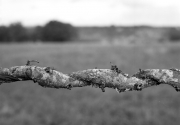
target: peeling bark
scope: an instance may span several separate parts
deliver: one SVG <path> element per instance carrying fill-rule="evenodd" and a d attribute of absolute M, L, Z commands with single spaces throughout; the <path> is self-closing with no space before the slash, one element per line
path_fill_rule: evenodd
<path fill-rule="evenodd" d="M 54 88 L 63 88 L 70 89 L 74 87 L 81 87 L 88 86 L 97 87 L 101 89 L 103 93 L 104 92 L 106 87 L 115 89 L 118 93 L 128 91 L 132 91 L 134 90 L 139 91 L 145 88 L 150 87 L 156 85 L 164 84 L 168 84 L 173 87 L 174 87 L 176 91 L 180 91 L 180 70 L 178 69 L 150 69 L 140 70 L 132 76 L 129 76 L 118 69 L 115 65 L 111 66 L 111 69 L 89 69 L 81 71 L 73 72 L 68 74 L 64 74 L 50 67 L 45 67 L 31 66 L 29 61 L 26 65 L 22 66 L 16 66 L 8 68 L 0 68 L 0 84 L 5 83 L 9 83 L 18 81 L 22 81 L 31 80 L 40 85 L 40 86 Z"/>

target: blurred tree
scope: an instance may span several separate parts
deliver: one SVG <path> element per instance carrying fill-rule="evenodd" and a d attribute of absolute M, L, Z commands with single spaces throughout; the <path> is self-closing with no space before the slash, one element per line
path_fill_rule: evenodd
<path fill-rule="evenodd" d="M 117 36 L 117 32 L 116 29 L 117 31 L 116 26 L 112 25 L 109 27 L 108 26 L 107 33 L 107 38 L 110 43 L 113 43 L 115 40 Z"/>
<path fill-rule="evenodd" d="M 35 28 L 34 37 L 35 41 L 41 41 L 42 39 L 42 31 L 43 27 L 39 26 L 36 26 Z"/>
<path fill-rule="evenodd" d="M 10 25 L 9 28 L 9 36 L 11 41 L 21 42 L 27 40 L 27 38 L 26 29 L 20 24 L 22 23 L 14 23 Z"/>
<path fill-rule="evenodd" d="M 42 40 L 45 41 L 66 41 L 71 40 L 76 37 L 76 30 L 72 25 L 56 21 L 51 21 L 45 25 L 42 30 Z"/>
<path fill-rule="evenodd" d="M 28 36 L 28 41 L 33 41 L 34 42 L 38 41 L 42 41 L 42 27 L 41 26 L 38 26 L 34 27 L 30 27 L 26 28 L 27 38 Z"/>
<path fill-rule="evenodd" d="M 180 41 L 180 29 L 176 28 L 169 28 L 166 33 L 165 36 L 165 38 L 166 36 L 168 40 L 173 41 Z"/>
<path fill-rule="evenodd" d="M 8 27 L 4 26 L 0 26 L 0 42 L 6 42 L 10 40 L 9 37 L 9 31 Z"/>

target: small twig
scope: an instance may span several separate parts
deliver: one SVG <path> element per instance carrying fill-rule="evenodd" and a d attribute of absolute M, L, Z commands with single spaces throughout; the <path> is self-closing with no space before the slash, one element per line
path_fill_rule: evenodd
<path fill-rule="evenodd" d="M 32 62 L 40 63 L 36 60 L 27 60 L 26 66 L 27 65 L 28 67 L 31 63 Z"/>

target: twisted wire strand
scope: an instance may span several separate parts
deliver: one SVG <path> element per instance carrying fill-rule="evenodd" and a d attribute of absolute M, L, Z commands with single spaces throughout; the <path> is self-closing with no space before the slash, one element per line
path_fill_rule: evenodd
<path fill-rule="evenodd" d="M 54 88 L 63 88 L 70 89 L 70 90 L 74 87 L 79 87 L 90 86 L 99 88 L 104 92 L 105 92 L 105 88 L 111 88 L 115 89 L 118 93 L 128 91 L 132 91 L 134 90 L 139 91 L 145 88 L 150 87 L 155 85 L 166 84 L 167 84 L 175 88 L 176 91 L 180 91 L 180 70 L 175 68 L 171 69 L 149 69 L 141 70 L 141 68 L 138 72 L 131 76 L 122 72 L 122 71 L 118 69 L 116 65 L 112 65 L 110 69 L 89 69 L 81 71 L 73 72 L 68 74 L 64 74 L 50 67 L 41 67 L 33 65 L 32 64 L 31 66 L 29 61 L 26 65 L 20 66 L 15 66 L 8 68 L 0 68 L 0 84 L 13 82 L 20 81 L 32 80 L 34 83 L 38 83 L 40 86 Z"/>

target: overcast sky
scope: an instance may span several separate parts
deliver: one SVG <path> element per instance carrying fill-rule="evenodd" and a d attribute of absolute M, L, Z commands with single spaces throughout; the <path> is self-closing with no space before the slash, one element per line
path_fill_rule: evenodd
<path fill-rule="evenodd" d="M 146 24 L 144 25 L 167 26 L 180 26 L 180 0 L 0 0 L 0 25 L 9 24 L 15 22 L 22 22 L 22 24 L 27 26 L 42 25 L 46 23 L 51 20 L 58 20 L 64 22 L 70 23 L 76 26 L 94 26 L 117 25 L 141 25 Z"/>

